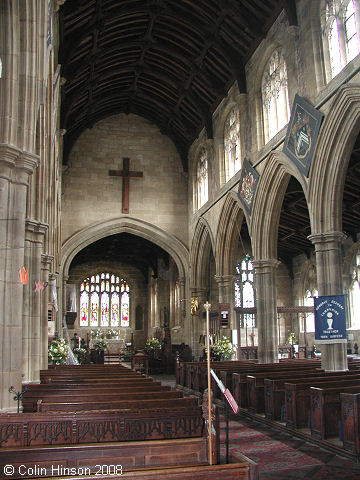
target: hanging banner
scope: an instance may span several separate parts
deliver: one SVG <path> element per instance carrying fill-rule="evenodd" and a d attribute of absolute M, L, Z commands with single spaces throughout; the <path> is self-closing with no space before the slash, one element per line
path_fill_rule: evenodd
<path fill-rule="evenodd" d="M 319 344 L 344 343 L 347 343 L 346 322 L 346 314 L 345 295 L 333 295 L 331 296 L 323 296 L 314 298 L 315 333 L 315 342 Z"/>
<path fill-rule="evenodd" d="M 302 174 L 308 176 L 321 124 L 323 118 L 323 114 L 317 110 L 310 104 L 306 102 L 303 98 L 296 94 L 295 96 L 290 119 L 283 148 L 283 152 L 296 164 Z"/>
<path fill-rule="evenodd" d="M 241 202 L 245 208 L 248 214 L 251 215 L 253 203 L 259 178 L 259 175 L 246 158 L 244 158 L 239 184 L 238 193 L 238 197 Z"/>

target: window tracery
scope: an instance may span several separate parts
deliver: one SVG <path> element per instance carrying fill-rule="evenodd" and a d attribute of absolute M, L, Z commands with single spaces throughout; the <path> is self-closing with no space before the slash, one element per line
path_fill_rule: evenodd
<path fill-rule="evenodd" d="M 272 138 L 288 123 L 290 107 L 289 108 L 288 91 L 287 70 L 284 57 L 280 49 L 276 49 L 273 53 L 265 69 L 262 79 L 262 99 L 264 118 L 264 130 L 266 143 Z"/>
<path fill-rule="evenodd" d="M 129 286 L 126 281 L 119 276 L 109 272 L 102 272 L 91 276 L 83 280 L 80 287 L 80 327 L 108 327 L 112 326 L 119 327 L 129 327 Z"/>
<path fill-rule="evenodd" d="M 359 54 L 360 48 L 360 37 L 359 24 L 360 4 L 359 0 L 326 0 L 325 14 L 323 17 L 322 28 L 324 47 L 328 52 L 328 61 L 327 70 L 329 78 L 333 78 L 354 58 Z"/>
<path fill-rule="evenodd" d="M 240 142 L 240 134 L 239 111 L 238 107 L 234 107 L 230 112 L 226 120 L 224 130 L 224 140 L 225 162 L 225 182 L 229 181 L 241 167 Z"/>
<path fill-rule="evenodd" d="M 246 255 L 235 265 L 235 282 L 234 286 L 235 306 L 242 309 L 253 308 L 255 307 L 254 269 L 250 255 Z M 240 323 L 240 328 L 250 328 L 255 327 L 255 314 L 243 312 Z"/>
<path fill-rule="evenodd" d="M 197 167 L 197 173 L 196 177 L 197 181 L 197 205 L 198 209 L 205 204 L 208 200 L 208 162 L 207 153 L 204 147 L 200 153 L 198 160 Z"/>

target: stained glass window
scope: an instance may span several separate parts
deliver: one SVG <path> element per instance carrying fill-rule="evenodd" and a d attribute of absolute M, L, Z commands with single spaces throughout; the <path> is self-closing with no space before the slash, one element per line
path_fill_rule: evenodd
<path fill-rule="evenodd" d="M 304 301 L 304 306 L 314 306 L 314 297 L 318 297 L 318 291 L 315 289 L 311 290 L 307 290 L 305 294 Z M 313 313 L 308 313 L 307 311 L 306 316 L 306 322 L 305 326 L 306 328 L 306 332 L 315 332 L 315 318 Z M 304 325 L 301 325 L 300 331 L 304 331 Z"/>
<path fill-rule="evenodd" d="M 359 0 L 327 0 L 326 3 L 325 15 L 322 16 L 322 27 L 325 55 L 328 53 L 328 65 L 326 65 L 329 77 L 334 78 L 360 51 L 360 35 L 359 26 L 357 20 L 357 12 L 360 8 L 360 4 Z"/>
<path fill-rule="evenodd" d="M 265 141 L 268 141 L 288 123 L 290 110 L 288 96 L 287 68 L 284 57 L 280 49 L 276 49 L 273 53 L 264 71 L 262 82 L 262 98 L 264 118 L 264 127 Z"/>
<path fill-rule="evenodd" d="M 206 150 L 202 149 L 198 160 L 197 169 L 197 203 L 198 209 L 208 201 L 208 163 Z"/>
<path fill-rule="evenodd" d="M 99 274 L 93 275 L 83 280 L 80 289 L 80 326 L 103 327 L 128 327 L 130 312 L 129 308 L 130 298 L 130 291 L 129 286 L 126 281 L 119 276 L 111 273 L 104 272 Z"/>
<path fill-rule="evenodd" d="M 234 107 L 231 111 L 227 118 L 225 123 L 224 134 L 225 163 L 225 178 L 226 182 L 234 176 L 236 172 L 240 170 L 241 166 L 240 153 L 240 134 L 239 111 L 238 107 Z"/>
<path fill-rule="evenodd" d="M 256 307 L 255 306 L 254 272 L 253 265 L 250 255 L 246 255 L 241 261 L 236 264 L 235 269 L 235 283 L 234 287 L 235 301 L 235 306 L 243 309 Z M 254 327 L 255 316 L 252 314 L 246 314 L 246 312 L 240 317 L 242 318 L 240 327 Z"/>

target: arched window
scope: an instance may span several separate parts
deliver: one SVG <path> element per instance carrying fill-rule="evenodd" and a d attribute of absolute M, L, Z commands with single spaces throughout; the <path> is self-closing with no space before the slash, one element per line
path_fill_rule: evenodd
<path fill-rule="evenodd" d="M 359 313 L 360 309 L 360 254 L 358 253 L 355 257 L 352 267 L 351 276 L 352 279 L 349 290 L 350 317 L 349 322 L 349 328 L 356 329 L 360 329 L 360 317 Z"/>
<path fill-rule="evenodd" d="M 239 107 L 234 107 L 229 114 L 226 120 L 224 130 L 224 139 L 225 161 L 225 180 L 226 182 L 232 178 L 236 172 L 240 171 L 241 165 L 240 140 Z"/>
<path fill-rule="evenodd" d="M 311 332 L 315 332 L 315 320 L 314 313 L 308 313 L 308 311 L 305 315 L 305 323 L 303 320 L 303 324 L 300 327 L 300 331 L 308 333 Z M 314 307 L 314 298 L 318 296 L 318 292 L 315 288 L 311 290 L 307 290 L 304 297 L 303 302 L 304 306 L 310 307 Z"/>
<path fill-rule="evenodd" d="M 359 54 L 360 48 L 359 14 L 360 6 L 359 0 L 327 0 L 326 3 L 325 13 L 322 26 L 324 49 L 328 52 L 327 71 L 330 79 L 336 76 L 353 58 Z"/>
<path fill-rule="evenodd" d="M 105 272 L 93 275 L 83 280 L 80 287 L 80 327 L 109 327 L 113 326 L 118 327 L 129 327 L 129 287 L 126 281 L 113 273 Z"/>
<path fill-rule="evenodd" d="M 235 282 L 234 286 L 235 302 L 235 306 L 242 309 L 253 308 L 255 307 L 254 269 L 250 255 L 245 255 L 245 257 L 238 262 L 235 267 Z M 243 311 L 240 317 L 240 328 L 250 328 L 255 327 L 255 317 L 254 313 L 247 313 Z"/>
<path fill-rule="evenodd" d="M 264 71 L 262 79 L 262 99 L 264 119 L 264 126 L 265 142 L 269 141 L 279 131 L 288 123 L 290 110 L 288 96 L 287 70 L 285 61 L 280 49 L 276 49 L 273 53 Z"/>
<path fill-rule="evenodd" d="M 198 209 L 205 204 L 208 200 L 208 164 L 207 153 L 205 149 L 203 148 L 200 153 L 198 160 L 197 167 L 197 173 L 196 177 L 197 185 L 197 207 Z"/>

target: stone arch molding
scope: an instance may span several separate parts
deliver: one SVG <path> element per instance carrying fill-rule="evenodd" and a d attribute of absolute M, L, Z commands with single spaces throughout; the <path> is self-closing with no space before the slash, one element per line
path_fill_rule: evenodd
<path fill-rule="evenodd" d="M 180 279 L 186 279 L 187 274 L 189 267 L 189 255 L 187 247 L 178 239 L 174 236 L 155 226 L 144 221 L 127 216 L 126 218 L 116 218 L 95 224 L 85 228 L 73 235 L 65 241 L 62 248 L 63 268 L 62 270 L 63 278 L 68 276 L 70 266 L 75 255 L 87 246 L 96 241 L 102 238 L 119 233 L 128 233 L 139 236 L 152 242 L 165 250 L 172 257 L 176 264 L 179 272 Z"/>
<path fill-rule="evenodd" d="M 203 217 L 200 217 L 195 228 L 190 255 L 190 262 L 192 267 L 191 274 L 191 285 L 193 288 L 203 286 L 204 282 L 206 259 L 206 255 L 208 252 L 208 248 L 210 245 L 216 262 L 215 251 L 215 240 L 209 224 Z"/>
<path fill-rule="evenodd" d="M 279 151 L 272 151 L 268 158 L 264 170 L 261 172 L 254 200 L 250 224 L 250 234 L 252 241 L 253 254 L 255 259 L 277 259 L 277 239 L 278 229 L 273 227 L 278 225 L 279 221 L 282 204 L 290 176 L 294 177 L 299 181 L 304 193 L 306 199 L 307 197 L 307 183 L 304 177 L 300 173 L 298 169 L 285 154 Z"/>
<path fill-rule="evenodd" d="M 234 267 L 232 263 L 234 244 L 234 237 L 240 234 L 244 213 L 236 192 L 231 191 L 227 196 L 222 209 L 216 237 L 216 267 L 217 275 L 232 275 Z M 244 221 L 247 221 L 246 216 Z"/>
<path fill-rule="evenodd" d="M 308 198 L 312 208 L 313 216 L 310 220 L 313 227 L 312 234 L 318 234 L 330 232 L 342 231 L 342 216 L 343 192 L 347 169 L 354 143 L 359 133 L 360 125 L 360 84 L 349 84 L 340 88 L 326 116 L 320 131 L 320 135 L 310 171 L 309 194 Z"/>

